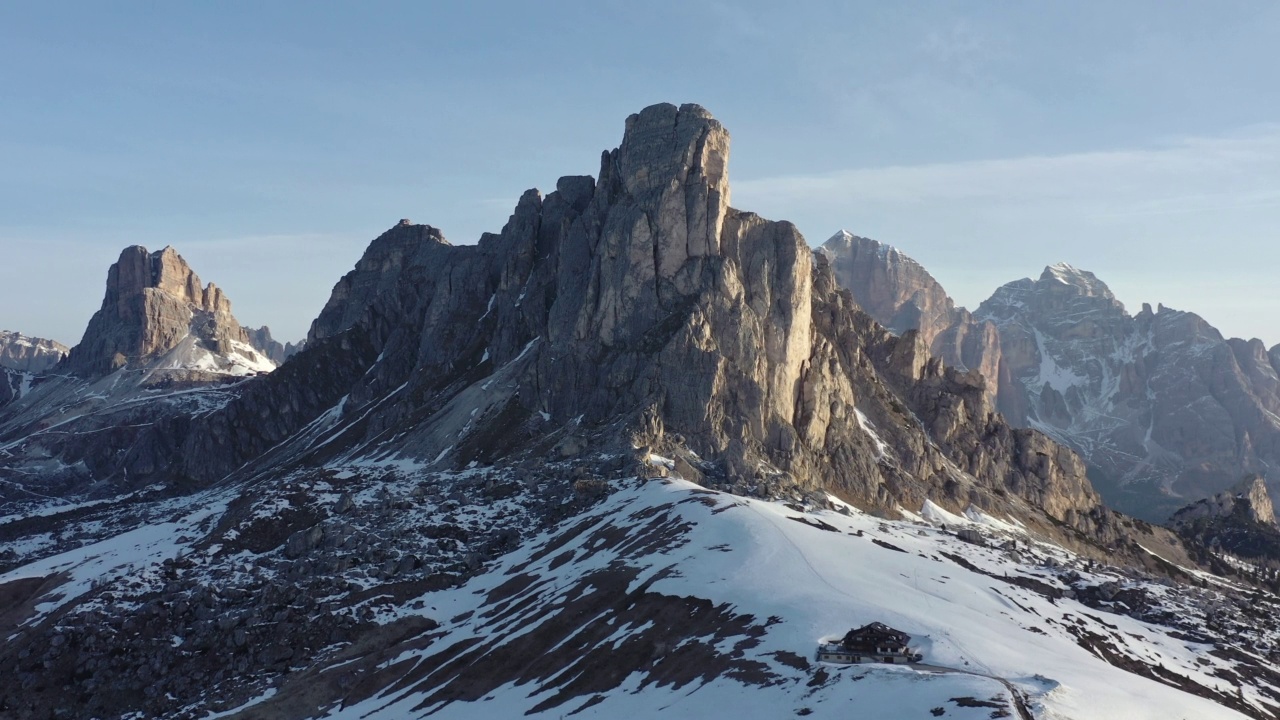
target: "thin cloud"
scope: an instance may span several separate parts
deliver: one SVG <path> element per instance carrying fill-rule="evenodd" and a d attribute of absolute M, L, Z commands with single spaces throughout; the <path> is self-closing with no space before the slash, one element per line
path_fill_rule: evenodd
<path fill-rule="evenodd" d="M 1055 205 L 1093 216 L 1205 211 L 1272 204 L 1280 197 L 1280 126 L 1268 125 L 1225 137 L 1183 139 L 1150 148 L 981 160 L 956 163 L 859 168 L 814 175 L 798 175 L 751 179 L 734 183 L 735 194 L 747 206 L 763 203 L 773 206 L 786 205 L 792 209 L 874 204 L 919 207 L 952 202 L 985 203 L 993 209 Z"/>

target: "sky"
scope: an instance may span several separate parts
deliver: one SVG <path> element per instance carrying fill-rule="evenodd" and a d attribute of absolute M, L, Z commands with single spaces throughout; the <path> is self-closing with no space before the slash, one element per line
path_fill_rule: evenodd
<path fill-rule="evenodd" d="M 733 205 L 796 224 L 814 246 L 842 228 L 892 244 L 921 262 L 961 304 L 974 308 L 997 287 L 1061 261 L 1095 272 L 1132 311 L 1146 301 L 1197 312 L 1228 335 L 1280 343 L 1280 232 L 1280 95 L 1273 41 L 1280 36 L 1280 4 L 1264 2 L 823 2 L 364 2 L 77 3 L 0 3 L 0 327 L 74 344 L 101 301 L 107 268 L 127 245 L 175 246 L 202 278 L 224 288 L 241 323 L 270 326 L 278 340 L 301 339 L 335 283 L 376 236 L 402 218 L 437 226 L 457 245 L 501 228 L 523 189 L 552 189 L 559 175 L 597 174 L 600 152 L 618 145 L 626 116 L 654 102 L 695 102 L 708 108 L 730 131 Z"/>

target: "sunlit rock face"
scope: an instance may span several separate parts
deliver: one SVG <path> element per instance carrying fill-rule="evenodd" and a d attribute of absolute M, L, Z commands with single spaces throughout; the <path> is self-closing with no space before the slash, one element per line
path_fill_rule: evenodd
<path fill-rule="evenodd" d="M 232 315 L 230 301 L 215 284 L 202 285 L 198 276 L 172 246 L 153 253 L 140 245 L 126 248 L 109 270 L 103 304 L 90 320 L 82 340 L 71 351 L 64 365 L 67 371 L 87 378 L 98 377 L 126 367 L 140 368 L 174 353 L 164 369 L 236 373 L 270 371 L 276 365 L 252 345 L 248 334 Z"/>

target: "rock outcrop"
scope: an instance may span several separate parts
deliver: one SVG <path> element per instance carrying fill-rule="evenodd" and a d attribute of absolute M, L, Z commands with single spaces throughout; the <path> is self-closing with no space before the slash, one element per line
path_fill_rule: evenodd
<path fill-rule="evenodd" d="M 303 347 L 305 340 L 298 343 L 287 342 L 281 343 L 273 338 L 269 327 L 263 326 L 255 329 L 245 326 L 244 329 L 250 346 L 277 366 L 282 364 Z"/>
<path fill-rule="evenodd" d="M 1168 524 L 1184 538 L 1198 561 L 1224 574 L 1235 574 L 1242 569 L 1238 564 L 1234 567 L 1222 559 L 1223 554 L 1245 559 L 1256 568 L 1280 568 L 1280 530 L 1266 483 L 1260 475 L 1251 475 L 1225 491 L 1187 505 L 1173 514 Z M 1280 579 L 1270 572 L 1257 579 L 1269 581 L 1273 591 L 1280 588 Z"/>
<path fill-rule="evenodd" d="M 0 366 L 21 372 L 40 373 L 49 369 L 61 361 L 69 351 L 67 347 L 53 340 L 31 337 L 16 332 L 0 331 Z"/>
<path fill-rule="evenodd" d="M 915 329 L 933 356 L 962 371 L 973 369 L 992 381 L 987 384 L 988 398 L 994 402 L 999 378 L 1001 348 L 998 333 L 991 323 L 976 319 L 966 308 L 958 307 L 937 281 L 917 262 L 891 246 L 841 230 L 828 240 L 817 250 L 829 259 L 839 283 L 851 292 L 858 305 L 896 335 Z"/>
<path fill-rule="evenodd" d="M 1171 517 L 1170 522 L 1175 527 L 1189 524 L 1193 521 L 1204 518 L 1222 518 L 1229 517 L 1239 512 L 1254 522 L 1276 526 L 1277 522 L 1272 502 L 1268 493 L 1266 484 L 1261 476 L 1255 475 L 1246 478 L 1235 486 L 1219 494 L 1193 503 L 1181 509 Z"/>
<path fill-rule="evenodd" d="M 152 254 L 139 245 L 125 248 L 118 261 L 109 268 L 105 296 L 100 310 L 92 317 L 80 343 L 71 350 L 65 362 L 66 371 L 92 379 L 126 367 L 137 369 L 159 362 L 163 369 L 235 374 L 268 371 L 275 365 L 251 346 L 245 329 L 232 317 L 230 301 L 215 284 L 205 285 L 171 246 Z"/>

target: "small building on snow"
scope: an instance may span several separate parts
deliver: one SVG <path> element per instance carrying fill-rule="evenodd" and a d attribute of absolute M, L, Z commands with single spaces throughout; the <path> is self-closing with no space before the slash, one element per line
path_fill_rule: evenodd
<path fill-rule="evenodd" d="M 869 662 L 899 664 L 918 662 L 924 657 L 909 646 L 911 637 L 903 632 L 889 627 L 879 622 L 874 622 L 860 628 L 852 629 L 839 642 L 828 642 L 820 644 L 817 654 L 817 661 L 843 663 L 865 663 Z"/>

